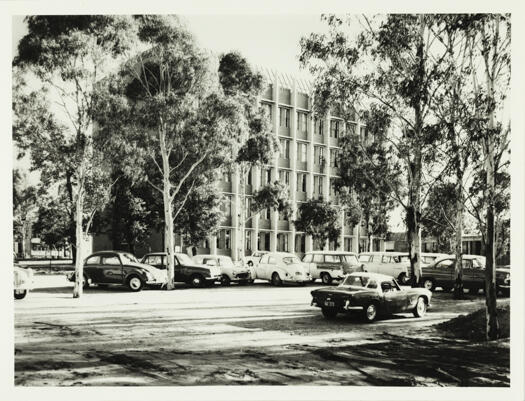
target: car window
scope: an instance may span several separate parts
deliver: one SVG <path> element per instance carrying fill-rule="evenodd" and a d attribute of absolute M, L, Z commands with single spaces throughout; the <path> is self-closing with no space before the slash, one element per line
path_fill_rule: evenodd
<path fill-rule="evenodd" d="M 379 255 L 374 255 L 371 257 L 371 261 L 373 261 L 375 263 L 379 263 L 381 261 L 381 257 L 383 256 Z"/>
<path fill-rule="evenodd" d="M 102 258 L 102 264 L 107 265 L 120 265 L 120 261 L 117 255 L 114 255 L 110 256 L 106 256 Z"/>
<path fill-rule="evenodd" d="M 366 287 L 369 281 L 369 279 L 370 278 L 361 276 L 355 275 L 348 275 L 341 285 L 359 287 Z"/>
<path fill-rule="evenodd" d="M 138 261 L 134 255 L 127 253 L 123 253 L 121 254 L 121 258 L 123 262 L 124 263 L 137 263 Z"/>
<path fill-rule="evenodd" d="M 215 259 L 211 258 L 205 258 L 202 260 L 202 264 L 213 266 L 215 266 L 217 265 L 217 261 Z"/>
<path fill-rule="evenodd" d="M 300 263 L 300 259 L 294 256 L 289 256 L 291 257 L 283 257 L 283 259 L 282 259 L 285 264 L 295 264 Z"/>
<path fill-rule="evenodd" d="M 383 292 L 388 292 L 392 290 L 393 289 L 391 281 L 382 281 L 381 284 L 381 288 Z"/>
<path fill-rule="evenodd" d="M 369 280 L 367 286 L 367 288 L 376 289 L 378 285 L 376 281 L 374 280 Z"/>
<path fill-rule="evenodd" d="M 451 266 L 454 262 L 454 260 L 452 259 L 447 259 L 439 262 L 435 265 L 437 269 L 438 268 L 447 268 Z"/>
<path fill-rule="evenodd" d="M 462 261 L 462 265 L 463 269 L 471 269 L 472 267 L 472 261 L 467 259 L 463 259 Z"/>
<path fill-rule="evenodd" d="M 359 255 L 358 259 L 360 263 L 361 262 L 369 262 L 371 257 L 371 255 Z"/>
<path fill-rule="evenodd" d="M 473 263 L 473 267 L 477 269 L 482 269 L 483 267 L 483 266 L 479 260 L 478 259 L 474 259 L 472 261 Z"/>
<path fill-rule="evenodd" d="M 390 263 L 391 259 L 391 257 L 387 255 L 383 255 L 382 258 L 382 263 Z"/>
<path fill-rule="evenodd" d="M 341 262 L 341 258 L 340 255 L 325 255 L 325 262 L 330 263 L 339 263 Z"/>
<path fill-rule="evenodd" d="M 308 254 L 303 257 L 303 262 L 308 263 L 310 263 L 311 262 L 313 258 L 312 254 Z"/>
<path fill-rule="evenodd" d="M 93 257 L 89 257 L 86 261 L 85 264 L 89 265 L 96 264 L 100 264 L 100 256 L 91 256 Z"/>
<path fill-rule="evenodd" d="M 343 260 L 348 263 L 351 264 L 357 264 L 359 263 L 357 257 L 354 255 L 343 255 Z"/>
<path fill-rule="evenodd" d="M 323 263 L 324 261 L 324 255 L 320 254 L 315 254 L 313 257 L 313 262 L 318 263 Z"/>
<path fill-rule="evenodd" d="M 263 255 L 260 261 L 260 263 L 264 263 L 264 264 L 268 263 L 269 255 Z"/>
<path fill-rule="evenodd" d="M 268 264 L 276 264 L 276 260 L 275 257 L 271 256 L 270 256 L 268 260 Z"/>
<path fill-rule="evenodd" d="M 161 255 L 150 255 L 146 260 L 146 262 L 144 263 L 151 265 L 161 265 L 162 263 L 162 259 Z"/>

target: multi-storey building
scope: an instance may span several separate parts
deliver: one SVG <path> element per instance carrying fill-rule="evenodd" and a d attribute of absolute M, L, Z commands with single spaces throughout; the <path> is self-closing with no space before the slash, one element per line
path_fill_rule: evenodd
<path fill-rule="evenodd" d="M 321 249 L 321 244 L 317 244 L 308 236 L 301 232 L 296 231 L 292 221 L 296 218 L 297 206 L 308 199 L 322 197 L 326 200 L 334 200 L 333 180 L 338 176 L 337 155 L 340 137 L 344 134 L 351 135 L 360 135 L 365 142 L 367 135 L 366 127 L 362 126 L 356 118 L 346 121 L 336 115 L 317 116 L 313 111 L 313 101 L 308 83 L 283 74 L 267 71 L 262 71 L 270 84 L 259 100 L 266 109 L 271 122 L 272 132 L 278 138 L 280 145 L 280 152 L 276 154 L 271 165 L 251 168 L 245 180 L 246 210 L 249 210 L 252 194 L 263 185 L 278 180 L 288 185 L 293 208 L 292 218 L 287 218 L 272 210 L 266 210 L 252 217 L 245 225 L 245 238 L 241 238 L 241 232 L 239 223 L 241 195 L 239 170 L 224 171 L 219 186 L 225 197 L 224 209 L 225 217 L 217 234 L 210 237 L 192 251 L 201 254 L 218 254 L 231 256 L 236 261 L 239 257 L 242 245 L 246 256 L 256 250 L 287 251 L 301 255 L 308 251 Z M 324 244 L 326 248 L 357 252 L 369 249 L 365 228 L 350 227 L 345 220 L 345 213 L 341 211 L 341 230 L 338 244 L 328 243 Z M 148 250 L 162 250 L 162 235 L 153 235 Z M 373 250 L 384 250 L 384 240 L 378 238 L 373 240 Z M 176 244 L 179 249 L 186 250 L 181 237 L 176 235 Z M 94 249 L 104 248 L 105 241 L 94 241 Z"/>

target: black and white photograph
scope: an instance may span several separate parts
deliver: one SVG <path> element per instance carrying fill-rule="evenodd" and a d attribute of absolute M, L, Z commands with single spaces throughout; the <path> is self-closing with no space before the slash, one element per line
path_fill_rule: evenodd
<path fill-rule="evenodd" d="M 4 118 L 4 257 L 6 261 L 4 343 L 7 366 L 3 379 L 15 400 L 70 400 L 74 393 L 89 400 L 152 399 L 330 399 L 523 400 L 524 166 L 523 95 L 523 16 L 511 1 L 494 10 L 472 4 L 464 9 L 353 9 L 351 3 L 288 5 L 284 9 L 210 6 L 173 5 L 167 10 L 119 3 L 109 10 L 54 3 L 36 2 L 6 8 L 6 75 Z"/>

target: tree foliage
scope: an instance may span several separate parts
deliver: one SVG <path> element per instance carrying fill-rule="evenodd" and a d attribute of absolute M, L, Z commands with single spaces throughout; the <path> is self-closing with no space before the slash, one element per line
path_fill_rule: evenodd
<path fill-rule="evenodd" d="M 328 202 L 321 199 L 311 199 L 299 205 L 297 219 L 292 222 L 297 230 L 311 236 L 313 240 L 319 242 L 323 248 L 326 240 L 333 242 L 337 245 L 339 241 L 341 226 L 340 209 L 331 202 Z"/>

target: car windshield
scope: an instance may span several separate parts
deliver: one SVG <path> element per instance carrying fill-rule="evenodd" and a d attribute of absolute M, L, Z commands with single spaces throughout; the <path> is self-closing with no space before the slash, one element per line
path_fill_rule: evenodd
<path fill-rule="evenodd" d="M 180 253 L 181 254 L 177 253 L 176 256 L 180 264 L 185 265 L 193 265 L 194 263 L 188 255 Z"/>
<path fill-rule="evenodd" d="M 344 255 L 344 258 L 347 263 L 356 265 L 359 264 L 357 257 L 354 255 Z"/>
<path fill-rule="evenodd" d="M 373 279 L 372 281 L 369 277 L 356 275 L 350 275 L 345 278 L 345 280 L 339 285 L 343 286 L 360 287 L 377 288 L 377 285 Z"/>
<path fill-rule="evenodd" d="M 133 255 L 128 253 L 121 253 L 120 255 L 123 263 L 129 262 L 134 263 L 138 263 L 138 262 L 137 258 Z"/>
<path fill-rule="evenodd" d="M 297 257 L 293 256 L 289 256 L 291 257 L 283 257 L 283 259 L 282 259 L 285 264 L 291 264 L 300 263 L 300 261 Z"/>

